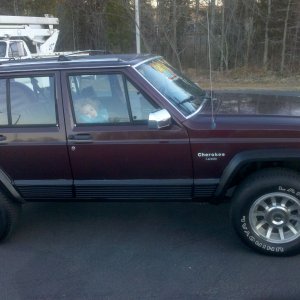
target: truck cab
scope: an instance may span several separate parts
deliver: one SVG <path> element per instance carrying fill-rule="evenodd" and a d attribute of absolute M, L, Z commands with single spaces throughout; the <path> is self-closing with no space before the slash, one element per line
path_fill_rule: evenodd
<path fill-rule="evenodd" d="M 28 47 L 24 41 L 22 40 L 0 40 L 0 61 L 11 59 L 25 59 L 32 58 L 32 56 Z"/>

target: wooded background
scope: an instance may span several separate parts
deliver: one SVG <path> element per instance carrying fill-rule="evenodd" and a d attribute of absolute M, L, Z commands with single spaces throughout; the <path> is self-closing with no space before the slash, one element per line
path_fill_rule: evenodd
<path fill-rule="evenodd" d="M 283 74 L 299 73 L 300 67 L 300 0 L 149 0 L 140 0 L 140 11 L 142 47 L 143 52 L 161 54 L 174 65 L 182 69 L 194 69 L 196 73 L 209 68 L 208 55 L 208 31 L 210 40 L 212 66 L 213 70 L 224 71 L 242 68 L 277 72 Z M 57 50 L 103 49 L 115 53 L 130 53 L 135 52 L 135 37 L 134 0 L 0 0 L 0 14 L 17 15 L 42 16 L 46 13 L 51 14 L 60 19 L 60 35 Z"/>

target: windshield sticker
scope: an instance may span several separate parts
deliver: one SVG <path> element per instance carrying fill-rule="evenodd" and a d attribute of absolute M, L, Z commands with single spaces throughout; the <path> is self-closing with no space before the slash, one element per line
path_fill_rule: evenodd
<path fill-rule="evenodd" d="M 178 76 L 166 65 L 163 62 L 159 61 L 153 61 L 155 62 L 151 62 L 150 65 L 153 69 L 165 75 L 168 79 L 173 80 L 175 80 Z"/>

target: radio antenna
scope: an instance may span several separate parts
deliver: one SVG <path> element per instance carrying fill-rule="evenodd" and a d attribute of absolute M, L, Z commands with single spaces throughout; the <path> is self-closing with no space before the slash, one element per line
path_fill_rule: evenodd
<path fill-rule="evenodd" d="M 209 70 L 210 92 L 211 110 L 211 128 L 215 130 L 216 126 L 214 114 L 214 109 L 213 96 L 212 77 L 212 67 L 211 56 L 211 52 L 210 33 L 210 25 L 209 14 L 208 12 L 209 10 L 207 6 L 207 12 L 206 10 L 207 16 L 207 33 L 208 51 Z"/>

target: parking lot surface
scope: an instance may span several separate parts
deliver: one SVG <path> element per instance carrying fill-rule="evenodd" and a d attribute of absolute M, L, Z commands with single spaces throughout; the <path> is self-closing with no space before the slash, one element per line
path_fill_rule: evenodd
<path fill-rule="evenodd" d="M 1 299 L 182 299 L 300 299 L 300 274 L 299 270 L 300 256 L 281 258 L 263 256 L 255 253 L 242 244 L 233 231 L 229 222 L 229 205 L 214 206 L 191 203 L 46 203 L 25 205 L 20 225 L 9 241 L 0 246 L 0 287 Z"/>

